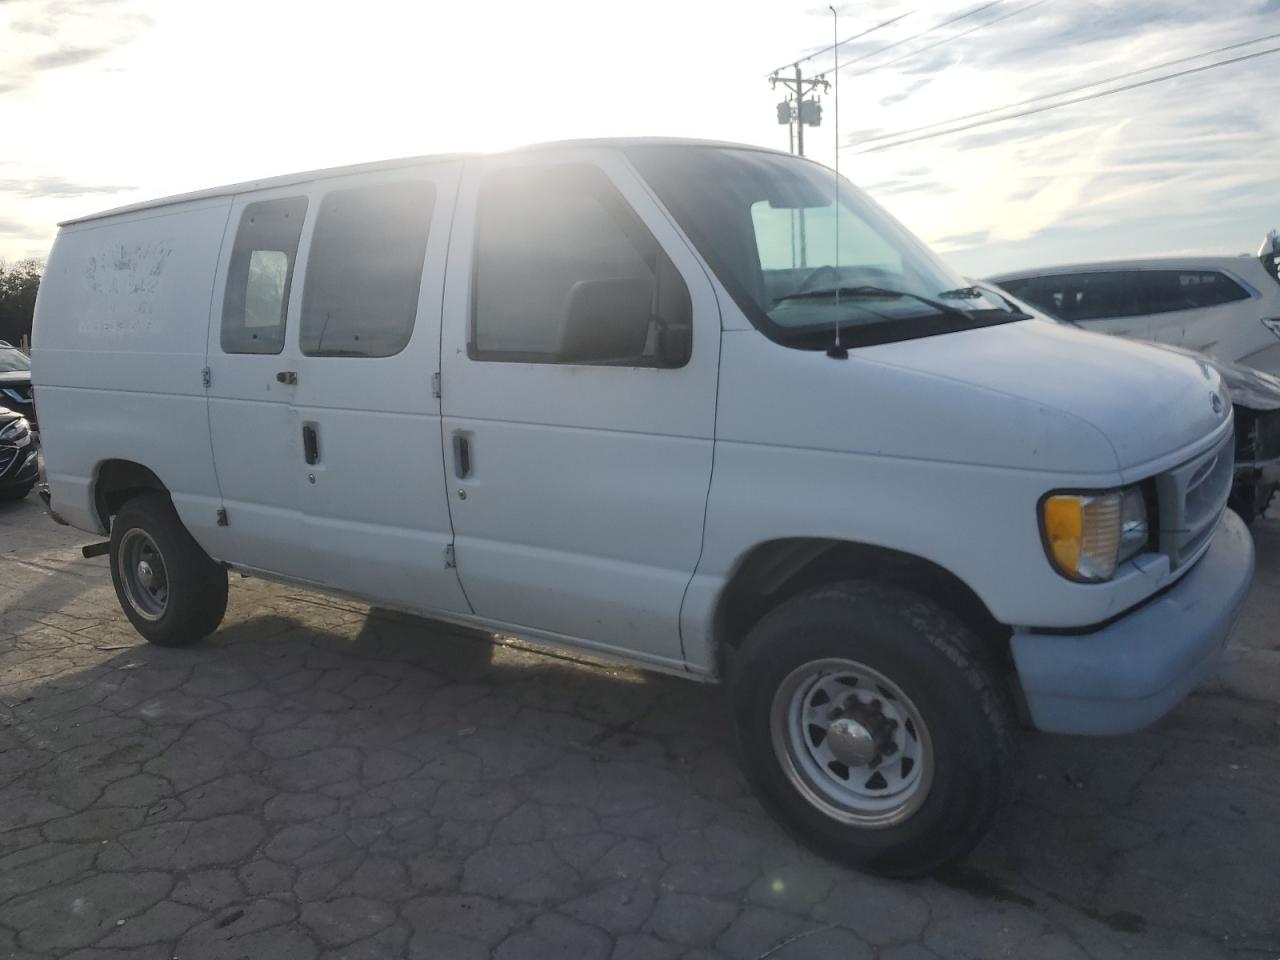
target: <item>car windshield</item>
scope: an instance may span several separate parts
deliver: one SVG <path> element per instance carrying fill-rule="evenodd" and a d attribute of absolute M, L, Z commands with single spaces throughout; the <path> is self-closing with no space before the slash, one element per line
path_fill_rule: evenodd
<path fill-rule="evenodd" d="M 853 347 L 933 335 L 1018 320 L 1003 301 L 970 286 L 858 189 L 842 179 L 837 207 L 834 173 L 804 159 L 755 150 L 734 148 L 643 145 L 628 149 L 629 157 L 695 245 L 742 310 L 760 330 L 781 344 L 808 349 L 826 349 L 839 323 L 843 344 Z"/>
<path fill-rule="evenodd" d="M 0 373 L 30 371 L 30 359 L 20 351 L 11 347 L 0 347 Z"/>

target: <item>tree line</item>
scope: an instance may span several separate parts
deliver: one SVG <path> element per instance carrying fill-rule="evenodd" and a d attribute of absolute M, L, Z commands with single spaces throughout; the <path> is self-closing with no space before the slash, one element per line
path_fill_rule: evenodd
<path fill-rule="evenodd" d="M 0 339 L 16 345 L 29 341 L 36 297 L 44 267 L 43 262 L 33 257 L 7 264 L 0 259 Z"/>

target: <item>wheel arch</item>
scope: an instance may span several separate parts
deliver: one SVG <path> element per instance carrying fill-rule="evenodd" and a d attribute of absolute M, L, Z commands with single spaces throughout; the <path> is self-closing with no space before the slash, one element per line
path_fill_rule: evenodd
<path fill-rule="evenodd" d="M 92 488 L 94 509 L 104 529 L 109 530 L 111 519 L 127 501 L 143 493 L 158 492 L 169 495 L 169 489 L 153 470 L 142 464 L 127 459 L 108 459 L 99 463 L 95 470 Z"/>
<path fill-rule="evenodd" d="M 804 590 L 828 583 L 857 579 L 890 583 L 914 590 L 941 604 L 978 636 L 998 663 L 1008 663 L 1010 629 L 996 620 L 981 597 L 960 577 L 937 563 L 914 554 L 860 542 L 828 538 L 800 537 L 768 540 L 755 545 L 739 559 L 718 598 L 712 620 L 717 672 L 725 676 L 727 662 L 755 622 L 772 608 Z"/>

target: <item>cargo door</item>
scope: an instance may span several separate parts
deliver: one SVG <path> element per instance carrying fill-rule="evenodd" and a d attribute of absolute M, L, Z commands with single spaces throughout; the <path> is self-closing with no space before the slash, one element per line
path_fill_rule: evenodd
<path fill-rule="evenodd" d="M 298 423 L 292 471 L 300 486 L 310 567 L 324 584 L 371 600 L 420 611 L 469 612 L 469 607 L 455 574 L 443 460 L 438 385 L 441 303 L 450 220 L 460 164 L 453 162 L 318 181 L 311 189 L 312 219 L 300 281 L 296 382 L 290 389 Z"/>

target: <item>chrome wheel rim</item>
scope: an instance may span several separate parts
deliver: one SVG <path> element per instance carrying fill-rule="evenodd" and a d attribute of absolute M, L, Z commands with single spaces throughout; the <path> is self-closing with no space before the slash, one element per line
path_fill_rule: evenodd
<path fill-rule="evenodd" d="M 813 805 L 829 817 L 846 824 L 872 828 L 888 827 L 904 822 L 924 803 L 933 780 L 934 758 L 929 731 L 919 710 L 897 685 L 875 669 L 852 660 L 832 658 L 803 664 L 785 678 L 773 697 L 770 722 L 773 749 L 791 784 Z"/>
<path fill-rule="evenodd" d="M 164 615 L 167 605 L 169 590 L 167 572 L 162 555 L 154 541 L 144 530 L 134 528 L 124 532 L 117 553 L 117 569 L 126 599 L 135 612 L 146 621 L 157 621 Z"/>

